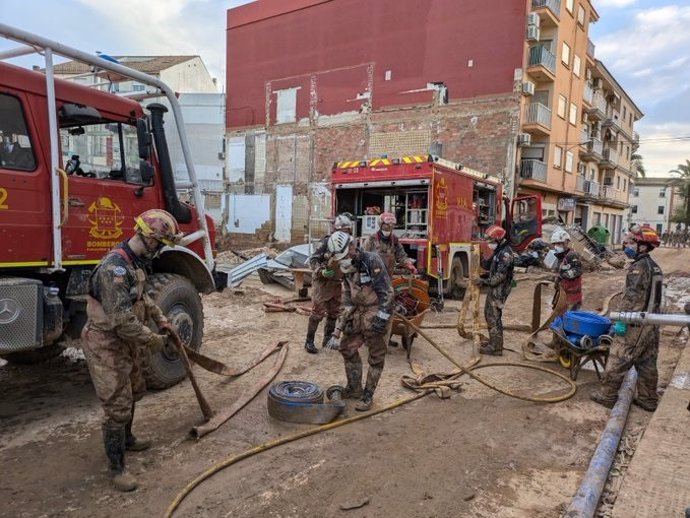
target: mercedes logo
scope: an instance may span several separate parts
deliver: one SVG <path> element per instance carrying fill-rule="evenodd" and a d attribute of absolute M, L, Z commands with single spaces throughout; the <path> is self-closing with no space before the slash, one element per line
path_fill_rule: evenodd
<path fill-rule="evenodd" d="M 11 299 L 0 299 L 0 324 L 7 324 L 11 323 L 17 319 L 21 311 L 21 307 L 19 305 L 15 300 Z"/>

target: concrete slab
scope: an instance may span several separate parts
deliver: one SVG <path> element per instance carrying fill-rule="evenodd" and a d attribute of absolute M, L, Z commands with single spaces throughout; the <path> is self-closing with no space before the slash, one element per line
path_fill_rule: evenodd
<path fill-rule="evenodd" d="M 613 509 L 613 518 L 676 517 L 685 517 L 685 509 L 690 507 L 690 413 L 687 408 L 690 397 L 690 348 L 686 346 L 681 355 L 672 379 L 640 442 L 629 467 Z"/>

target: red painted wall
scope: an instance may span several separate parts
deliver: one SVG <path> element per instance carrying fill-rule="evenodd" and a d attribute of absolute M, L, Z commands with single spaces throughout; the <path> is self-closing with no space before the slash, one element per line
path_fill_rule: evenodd
<path fill-rule="evenodd" d="M 297 118 L 309 117 L 311 105 L 322 116 L 348 111 L 357 111 L 365 101 L 355 97 L 371 88 L 372 109 L 431 101 L 431 92 L 408 93 L 412 90 L 425 89 L 427 82 L 442 82 L 447 86 L 451 100 L 512 92 L 514 69 L 522 67 L 527 3 L 523 0 L 260 0 L 228 11 L 227 32 L 227 128 L 265 125 L 268 99 L 274 100 L 267 108 L 272 123 L 275 116 L 275 90 L 299 86 Z M 391 70 L 391 81 L 384 80 L 386 70 Z"/>

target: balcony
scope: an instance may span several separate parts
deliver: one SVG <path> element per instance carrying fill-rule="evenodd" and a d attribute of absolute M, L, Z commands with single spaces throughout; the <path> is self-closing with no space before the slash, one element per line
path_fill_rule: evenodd
<path fill-rule="evenodd" d="M 585 83 L 585 85 L 583 95 L 583 101 L 589 105 L 590 107 L 593 103 L 594 91 L 592 87 L 589 83 Z"/>
<path fill-rule="evenodd" d="M 600 168 L 605 169 L 614 169 L 617 165 L 618 161 L 617 154 L 616 150 L 612 148 L 603 149 L 602 158 L 599 164 Z"/>
<path fill-rule="evenodd" d="M 586 181 L 585 184 L 585 188 L 584 190 L 585 194 L 594 197 L 598 197 L 600 192 L 600 185 L 598 182 L 592 181 Z"/>
<path fill-rule="evenodd" d="M 606 118 L 607 106 L 606 101 L 600 91 L 598 91 L 593 93 L 592 100 L 589 107 L 586 111 L 588 115 L 591 120 L 603 120 Z"/>
<path fill-rule="evenodd" d="M 559 23 L 561 4 L 561 0 L 532 0 L 532 9 L 540 14 L 541 22 L 541 27 L 557 27 Z"/>
<path fill-rule="evenodd" d="M 528 73 L 534 77 L 538 81 L 554 81 L 556 69 L 556 57 L 548 48 L 543 45 L 536 45 L 530 48 L 528 66 Z"/>
<path fill-rule="evenodd" d="M 525 131 L 545 136 L 550 136 L 552 112 L 548 107 L 540 103 L 532 102 L 527 109 L 525 120 L 523 126 Z"/>
<path fill-rule="evenodd" d="M 580 154 L 583 160 L 601 160 L 603 157 L 603 143 L 598 138 L 594 137 L 590 137 L 590 138 L 586 145 L 580 150 Z"/>
<path fill-rule="evenodd" d="M 622 123 L 620 119 L 620 113 L 615 110 L 608 110 L 606 114 L 606 118 L 602 121 L 602 128 L 611 127 L 617 132 L 622 129 Z"/>
<path fill-rule="evenodd" d="M 594 59 L 595 55 L 595 46 L 593 42 L 589 39 L 587 41 L 587 48 L 586 53 L 587 57 Z"/>
<path fill-rule="evenodd" d="M 627 205 L 628 201 L 627 193 L 615 188 L 611 186 L 606 185 L 601 188 L 599 195 L 599 198 L 605 200 L 605 201 L 614 205 Z"/>
<path fill-rule="evenodd" d="M 520 177 L 526 180 L 534 180 L 545 183 L 547 176 L 547 166 L 544 162 L 534 159 L 525 159 L 521 161 Z"/>
<path fill-rule="evenodd" d="M 580 192 L 585 192 L 585 185 L 586 181 L 584 177 L 579 175 L 576 178 L 576 190 Z"/>

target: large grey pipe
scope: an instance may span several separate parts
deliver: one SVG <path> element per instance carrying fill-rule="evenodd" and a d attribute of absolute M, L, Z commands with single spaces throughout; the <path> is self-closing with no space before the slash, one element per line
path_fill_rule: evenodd
<path fill-rule="evenodd" d="M 628 372 L 619 391 L 617 402 L 612 410 L 595 452 L 586 473 L 576 494 L 565 513 L 564 518 L 592 518 L 595 512 L 609 474 L 627 418 L 637 380 L 637 373 L 633 367 Z"/>
<path fill-rule="evenodd" d="M 661 314 L 642 312 L 610 312 L 610 320 L 617 321 L 641 325 L 655 325 L 682 326 L 690 325 L 690 315 L 684 314 Z"/>

